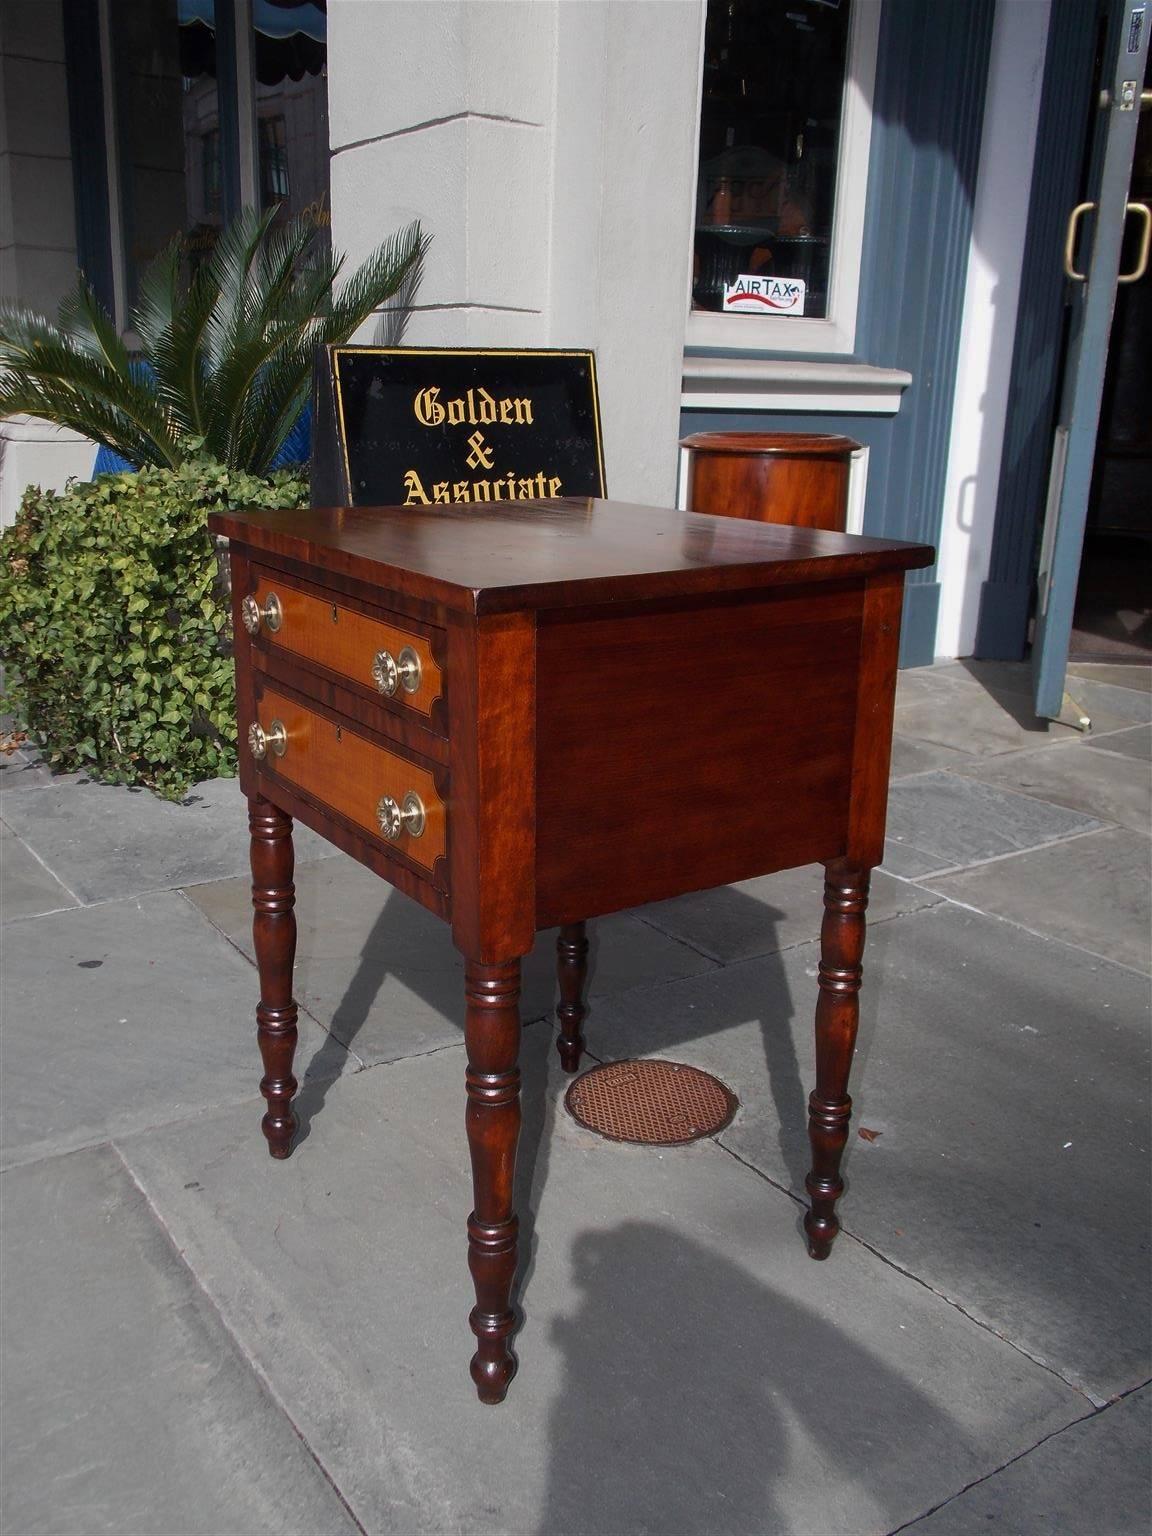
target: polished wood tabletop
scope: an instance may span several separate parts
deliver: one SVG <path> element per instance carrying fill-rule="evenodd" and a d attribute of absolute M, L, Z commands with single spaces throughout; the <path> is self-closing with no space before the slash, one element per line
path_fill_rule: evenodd
<path fill-rule="evenodd" d="M 466 1224 L 474 1291 L 472 1377 L 483 1402 L 500 1402 L 515 1371 L 517 1225 L 512 1188 L 520 1120 L 520 965 L 539 928 L 558 926 L 559 1054 L 566 1071 L 577 1070 L 583 1046 L 589 917 L 816 861 L 826 869 L 816 1022 L 817 1074 L 809 1106 L 808 1248 L 823 1260 L 839 1228 L 840 1164 L 852 1106 L 846 1090 L 856 1031 L 869 874 L 882 856 L 903 574 L 934 559 L 928 547 L 586 498 L 554 501 L 212 514 L 209 527 L 230 539 L 241 783 L 249 804 L 264 1134 L 273 1157 L 288 1158 L 296 1129 L 293 820 L 304 822 L 444 920 L 465 960 L 465 1127 L 472 1163 L 474 1208 Z"/>
<path fill-rule="evenodd" d="M 924 546 L 583 497 L 552 500 L 385 508 L 349 507 L 216 514 L 213 528 L 270 554 L 311 562 L 321 550 L 327 571 L 352 576 L 478 614 L 728 591 L 866 575 L 879 570 L 905 569 L 931 562 Z"/>

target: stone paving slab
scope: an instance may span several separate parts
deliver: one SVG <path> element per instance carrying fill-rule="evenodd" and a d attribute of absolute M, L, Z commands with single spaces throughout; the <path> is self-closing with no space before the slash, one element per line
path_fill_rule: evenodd
<path fill-rule="evenodd" d="M 1069 677 L 1086 678 L 1148 693 L 1152 692 L 1152 665 L 1113 663 L 1093 663 L 1071 662 L 1068 667 Z"/>
<path fill-rule="evenodd" d="M 981 662 L 968 659 L 902 673 L 898 685 L 897 704 L 919 700 L 960 708 L 964 717 L 987 726 L 1004 739 L 1011 734 L 1005 720 L 997 718 L 997 712 L 1014 720 L 1019 730 L 1036 738 L 1032 744 L 1039 745 L 1042 739 L 1074 738 L 1079 734 L 1074 727 L 1036 719 L 1032 709 L 1033 683 L 1030 663 Z M 1075 665 L 1069 668 L 1066 691 L 1091 718 L 1096 732 L 1152 720 L 1151 668 Z M 996 707 L 978 705 L 970 693 L 976 688 Z M 1000 750 L 990 742 L 968 747 L 974 752 Z M 967 705 L 952 691 L 958 687 L 968 691 Z M 938 715 L 927 712 L 925 717 L 939 724 Z"/>
<path fill-rule="evenodd" d="M 135 895 L 248 873 L 249 845 L 246 802 L 236 780 L 215 779 L 196 786 L 182 805 L 162 800 L 149 791 L 91 783 L 57 784 L 31 792 L 5 795 L 0 816 L 85 904 Z M 308 862 L 330 856 L 332 847 L 305 827 L 297 829 L 297 861 Z"/>
<path fill-rule="evenodd" d="M 76 899 L 33 855 L 21 841 L 0 822 L 0 922 L 38 915 L 77 905 Z"/>
<path fill-rule="evenodd" d="M 350 858 L 343 855 L 297 871 L 297 1000 L 367 1063 L 388 1061 L 460 1043 L 463 1029 L 463 959 L 453 945 L 448 926 Z M 592 947 L 589 990 L 593 997 L 712 969 L 712 961 L 629 914 L 618 914 L 590 924 Z M 186 893 L 211 922 L 245 953 L 252 954 L 250 888 L 246 879 L 202 885 Z M 555 1000 L 555 929 L 538 934 L 535 949 L 523 964 L 522 1017 L 528 1021 L 551 1013 Z"/>
<path fill-rule="evenodd" d="M 938 662 L 927 668 L 917 668 L 898 674 L 898 694 L 904 690 L 906 677 L 921 695 L 933 693 L 941 684 L 959 683 L 976 684 L 989 693 L 1013 694 L 1031 697 L 1033 690 L 1032 670 L 1029 663 L 966 658 L 942 662 Z"/>
<path fill-rule="evenodd" d="M 865 954 L 860 1033 L 852 1083 L 854 1125 L 881 1133 L 873 1143 L 851 1134 L 844 1158 L 848 1189 L 841 1208 L 845 1225 L 886 1256 L 1102 1400 L 1147 1379 L 1149 1372 L 1148 1225 L 1134 1212 L 1147 1178 L 1148 983 L 1132 972 L 945 903 L 873 927 Z M 807 1165 L 806 1098 L 814 1079 L 813 1020 L 819 947 L 811 945 L 619 1000 L 605 1000 L 588 1018 L 589 1046 L 602 1056 L 662 1055 L 715 1072 L 738 1094 L 742 1108 L 721 1141 L 776 1182 L 800 1194 Z"/>
<path fill-rule="evenodd" d="M 0 752 L 0 796 L 15 790 L 48 787 L 54 783 L 58 785 L 77 782 L 80 775 L 54 775 L 36 752 L 25 749 L 17 749 L 10 752 Z"/>
<path fill-rule="evenodd" d="M 957 669 L 933 668 L 900 675 L 895 714 L 895 730 L 902 736 L 980 756 L 1025 749 L 1076 736 L 1074 727 L 1035 719 L 1028 694 L 1009 688 L 992 691 Z M 1120 726 L 1131 722 L 1125 715 L 1114 723 Z"/>
<path fill-rule="evenodd" d="M 462 1126 L 463 1051 L 449 1050 L 357 1074 L 335 1085 L 309 1139 L 285 1165 L 266 1157 L 247 1109 L 228 1109 L 124 1141 L 122 1151 L 232 1332 L 257 1362 L 367 1532 L 568 1535 L 779 1531 L 808 1536 L 889 1532 L 1083 1413 L 1083 1397 L 850 1240 L 825 1265 L 812 1265 L 796 1232 L 796 1205 L 712 1142 L 660 1152 L 601 1141 L 551 1109 L 563 1083 L 554 1067 L 546 1099 L 542 1075 L 553 1055 L 546 1031 L 526 1033 L 526 1127 L 522 1143 L 529 1260 L 520 1373 L 502 1407 L 480 1406 L 467 1375 L 471 1290 L 464 1259 L 464 1217 L 471 1200 Z"/>
<path fill-rule="evenodd" d="M 678 938 L 716 960 L 728 962 L 771 953 L 818 937 L 822 920 L 824 871 L 821 865 L 812 865 L 660 902 L 636 910 L 641 919 Z M 919 887 L 877 871 L 873 876 L 869 913 L 874 922 L 931 904 L 936 897 Z"/>
<path fill-rule="evenodd" d="M 1073 1425 L 927 1517 L 906 1528 L 917 1536 L 969 1536 L 976 1531 L 996 1531 L 1018 1536 L 1040 1536 L 1076 1532 L 1091 1536 L 1146 1536 L 1152 1522 L 1152 1391 L 1144 1388 Z"/>
<path fill-rule="evenodd" d="M 4 1323 L 2 1524 L 10 1536 L 292 1536 L 351 1536 L 357 1528 L 283 1413 L 268 1396 L 178 1255 L 113 1149 L 105 1147 L 40 1162 L 4 1175 L 3 1312 Z"/>
<path fill-rule="evenodd" d="M 1152 722 L 1152 696 L 1147 687 L 1123 686 L 1086 676 L 1074 676 L 1067 679 L 1068 691 L 1091 717 L 1094 731 L 1099 732 L 1119 728 L 1124 725 Z"/>
<path fill-rule="evenodd" d="M 1098 829 L 1103 824 L 1095 818 L 946 771 L 933 771 L 897 781 L 890 789 L 884 868 L 894 874 L 913 879 Z"/>
<path fill-rule="evenodd" d="M 1031 681 L 1017 675 L 1013 681 L 996 673 L 982 674 L 986 681 L 970 675 L 961 661 L 941 667 L 929 667 L 901 674 L 895 697 L 895 729 L 898 734 L 982 757 L 1025 750 L 1053 742 L 1080 739 L 1080 732 L 1058 720 L 1038 720 L 1032 712 Z M 1142 688 L 1121 687 L 1089 677 L 1069 677 L 1069 691 L 1090 719 L 1095 734 L 1118 730 L 1152 720 L 1152 695 Z"/>
<path fill-rule="evenodd" d="M 1126 756 L 1099 752 L 1086 752 L 1080 744 L 1074 743 L 953 767 L 950 771 L 1130 828 L 1146 836 L 1152 828 L 1152 778 L 1146 765 Z"/>
<path fill-rule="evenodd" d="M 948 768 L 960 764 L 965 764 L 971 760 L 971 754 L 955 748 L 917 740 L 897 734 L 893 737 L 890 777 L 896 779 L 938 768 Z"/>
<path fill-rule="evenodd" d="M 956 901 L 1000 916 L 1037 932 L 1146 972 L 1152 971 L 1150 852 L 1148 838 L 1124 829 L 1113 829 L 1021 854 L 973 869 L 930 878 L 930 887 Z"/>
<path fill-rule="evenodd" d="M 1146 762 L 1152 761 L 1152 726 L 1139 726 L 1102 735 L 1094 735 L 1085 739 L 1084 745 L 1104 753 L 1117 753 Z"/>
<path fill-rule="evenodd" d="M 255 970 L 177 893 L 158 893 L 145 900 L 107 903 L 7 925 L 4 930 L 2 1115 L 4 1163 L 16 1163 L 104 1140 L 111 1135 L 195 1114 L 210 1105 L 246 1098 L 254 1092 L 262 1074 L 253 1021 L 258 988 Z M 322 1030 L 305 1019 L 300 1048 L 302 1062 L 321 1055 Z M 331 1044 L 322 1061 L 330 1072 L 340 1071 L 345 1052 Z"/>

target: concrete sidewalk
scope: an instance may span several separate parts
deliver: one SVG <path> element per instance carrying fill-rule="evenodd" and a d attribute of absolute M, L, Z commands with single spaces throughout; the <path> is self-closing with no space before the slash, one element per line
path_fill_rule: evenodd
<path fill-rule="evenodd" d="M 335 1536 L 339 1533 L 524 1533 L 528 1536 L 860 1536 L 864 1533 L 1146 1533 L 1149 1519 L 1148 1074 L 1150 671 L 1079 666 L 1071 687 L 1095 725 L 1090 737 L 1031 719 L 1024 668 L 957 663 L 902 675 L 887 863 L 874 882 L 852 1125 L 842 1232 L 828 1264 L 809 1262 L 800 1231 L 821 872 L 800 870 L 612 917 L 596 924 L 589 1041 L 597 1059 L 659 1053 L 715 1071 L 741 1099 L 736 1121 L 716 1139 L 664 1152 L 604 1143 L 568 1119 L 552 1037 L 552 935 L 543 935 L 526 970 L 520 1372 L 502 1408 L 481 1408 L 469 1381 L 461 965 L 444 927 L 315 837 L 298 837 L 301 1138 L 288 1164 L 272 1163 L 260 1135 L 244 813 L 234 783 L 204 784 L 187 805 L 50 775 L 23 753 L 0 769 L 3 877 L 3 1519 L 4 1536 Z"/>

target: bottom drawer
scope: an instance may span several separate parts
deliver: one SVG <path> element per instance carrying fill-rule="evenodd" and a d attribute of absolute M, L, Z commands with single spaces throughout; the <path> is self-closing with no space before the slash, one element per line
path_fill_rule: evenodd
<path fill-rule="evenodd" d="M 411 862 L 428 872 L 446 852 L 446 807 L 427 769 L 268 689 L 257 702 L 257 720 L 249 736 L 249 747 L 260 759 L 261 771 L 269 771 L 369 832 L 384 846 L 403 853 Z"/>

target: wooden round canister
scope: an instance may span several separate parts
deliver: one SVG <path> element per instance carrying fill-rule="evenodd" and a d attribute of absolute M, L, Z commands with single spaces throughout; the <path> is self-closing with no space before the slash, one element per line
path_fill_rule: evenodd
<path fill-rule="evenodd" d="M 688 451 L 686 508 L 694 511 L 761 521 L 841 531 L 846 527 L 850 457 L 861 445 L 847 437 L 827 434 L 720 432 L 705 432 L 684 437 L 679 445 Z"/>

